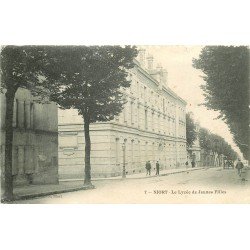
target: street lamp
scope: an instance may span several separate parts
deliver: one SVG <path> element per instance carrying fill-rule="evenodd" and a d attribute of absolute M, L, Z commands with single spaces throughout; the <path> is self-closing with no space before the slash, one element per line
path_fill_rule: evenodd
<path fill-rule="evenodd" d="M 122 145 L 123 155 L 123 165 L 122 178 L 126 178 L 126 174 L 125 163 L 125 151 L 126 147 L 124 142 Z"/>

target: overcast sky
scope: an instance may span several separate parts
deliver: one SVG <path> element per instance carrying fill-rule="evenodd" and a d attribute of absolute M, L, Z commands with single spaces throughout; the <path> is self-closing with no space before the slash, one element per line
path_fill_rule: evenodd
<path fill-rule="evenodd" d="M 168 72 L 168 83 L 169 87 L 177 93 L 181 97 L 187 101 L 187 111 L 192 111 L 196 120 L 200 123 L 200 125 L 221 136 L 230 144 L 231 144 L 235 151 L 241 154 L 238 148 L 233 141 L 233 139 L 227 125 L 221 120 L 215 120 L 219 113 L 211 110 L 207 110 L 204 106 L 197 106 L 201 103 L 203 103 L 204 99 L 203 92 L 200 88 L 200 85 L 204 82 L 200 76 L 202 72 L 192 67 L 192 58 L 198 58 L 200 52 L 203 46 L 143 46 L 147 52 L 153 55 L 155 60 L 154 59 L 155 67 L 159 62 Z"/>

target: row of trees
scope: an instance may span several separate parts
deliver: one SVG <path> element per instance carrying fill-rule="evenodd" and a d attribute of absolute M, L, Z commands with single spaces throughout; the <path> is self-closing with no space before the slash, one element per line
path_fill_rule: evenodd
<path fill-rule="evenodd" d="M 237 158 L 237 154 L 227 142 L 220 136 L 212 133 L 208 130 L 204 128 L 200 128 L 199 131 L 199 137 L 200 147 L 206 151 L 207 152 L 213 151 L 221 155 L 222 154 L 231 160 L 236 160 Z"/>
<path fill-rule="evenodd" d="M 186 114 L 186 129 L 187 147 L 190 148 L 192 147 L 194 143 L 197 138 L 199 139 L 200 147 L 205 150 L 205 152 L 209 153 L 210 151 L 215 152 L 219 154 L 222 154 L 228 158 L 228 159 L 235 160 L 237 159 L 237 154 L 227 142 L 220 136 L 212 133 L 208 130 L 204 128 L 199 128 L 197 131 L 196 126 L 196 125 L 191 112 L 190 112 Z"/>
<path fill-rule="evenodd" d="M 204 105 L 209 109 L 215 110 L 220 112 L 219 118 L 225 121 L 228 126 L 236 144 L 240 149 L 246 159 L 250 157 L 249 139 L 250 134 L 249 121 L 249 62 L 249 48 L 246 46 L 205 46 L 202 50 L 198 58 L 193 60 L 193 65 L 196 69 L 200 69 L 204 75 L 202 76 L 205 83 L 202 86 L 205 97 L 205 101 Z"/>
<path fill-rule="evenodd" d="M 197 138 L 197 133 L 195 121 L 194 121 L 192 112 L 188 112 L 187 114 L 186 112 L 186 134 L 187 148 L 191 148 L 192 147 L 194 143 Z"/>
<path fill-rule="evenodd" d="M 91 185 L 91 166 L 90 161 L 91 143 L 89 131 L 90 123 L 101 121 L 107 121 L 111 120 L 120 113 L 123 108 L 126 101 L 123 96 L 122 90 L 130 86 L 130 82 L 128 79 L 128 70 L 134 67 L 133 59 L 137 56 L 137 48 L 133 46 L 32 46 L 4 46 L 1 51 L 1 92 L 5 94 L 6 99 L 5 134 L 5 165 L 4 169 L 5 191 L 3 199 L 8 200 L 13 200 L 12 155 L 13 133 L 12 123 L 13 117 L 13 109 L 15 94 L 19 88 L 24 88 L 29 90 L 36 96 L 38 101 L 53 101 L 60 105 L 62 109 L 71 108 L 77 109 L 79 114 L 83 117 L 84 121 L 85 147 L 85 184 Z"/>

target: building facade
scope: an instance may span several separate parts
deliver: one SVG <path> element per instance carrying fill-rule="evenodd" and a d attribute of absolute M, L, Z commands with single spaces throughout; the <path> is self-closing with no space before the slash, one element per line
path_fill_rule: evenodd
<path fill-rule="evenodd" d="M 127 102 L 122 113 L 112 121 L 108 122 L 98 122 L 90 125 L 91 147 L 91 167 L 92 177 L 101 177 L 118 176 L 122 174 L 123 163 L 125 163 L 126 173 L 129 174 L 145 172 L 145 164 L 149 159 L 154 169 L 157 159 L 162 169 L 184 167 L 187 158 L 186 141 L 186 122 L 185 113 L 186 102 L 174 93 L 167 85 L 167 72 L 159 66 L 154 67 L 153 57 L 149 56 L 145 59 L 145 51 L 140 51 L 138 61 L 136 60 L 136 65 L 129 73 L 131 84 L 130 88 L 126 89 L 124 93 L 127 99 Z M 70 178 L 83 178 L 84 172 L 84 140 L 83 121 L 75 110 L 59 110 L 59 178 L 65 179 Z"/>
<path fill-rule="evenodd" d="M 12 157 L 13 167 L 12 171 L 14 179 L 14 185 L 37 184 L 41 184 L 58 183 L 58 110 L 57 105 L 53 103 L 47 104 L 39 104 L 27 89 L 18 89 L 18 90 L 15 96 L 14 106 L 13 123 L 14 132 L 13 141 L 13 155 Z M 1 141 L 1 169 L 2 183 L 4 180 L 4 167 L 5 145 L 5 95 L 1 93 L 1 125 L 0 137 Z"/>

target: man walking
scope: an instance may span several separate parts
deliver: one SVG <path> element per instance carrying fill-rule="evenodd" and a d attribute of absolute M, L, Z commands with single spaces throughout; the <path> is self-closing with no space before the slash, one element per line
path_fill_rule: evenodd
<path fill-rule="evenodd" d="M 236 169 L 238 170 L 238 175 L 241 176 L 241 173 L 244 166 L 240 159 L 238 159 L 238 161 L 236 165 Z"/>
<path fill-rule="evenodd" d="M 192 167 L 193 169 L 195 166 L 195 161 L 193 159 L 191 163 Z"/>
<path fill-rule="evenodd" d="M 160 175 L 159 174 L 160 165 L 158 161 L 156 163 L 156 175 Z"/>
<path fill-rule="evenodd" d="M 147 161 L 146 163 L 146 167 L 147 173 L 146 171 L 146 176 L 149 175 L 151 175 L 151 165 L 150 161 Z"/>

